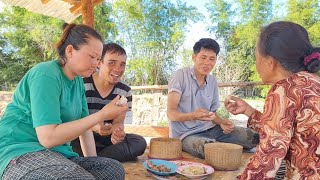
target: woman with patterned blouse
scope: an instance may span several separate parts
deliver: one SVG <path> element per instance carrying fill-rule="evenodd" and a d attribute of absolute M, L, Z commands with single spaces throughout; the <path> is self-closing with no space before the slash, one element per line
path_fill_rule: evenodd
<path fill-rule="evenodd" d="M 256 67 L 260 77 L 264 83 L 272 85 L 271 89 L 267 95 L 263 113 L 256 110 L 244 101 L 236 97 L 230 97 L 230 99 L 225 101 L 225 105 L 229 112 L 236 114 L 244 114 L 249 117 L 248 126 L 258 132 L 260 136 L 260 143 L 257 148 L 256 152 L 251 159 L 243 173 L 236 178 L 239 179 L 252 179 L 256 180 L 265 179 L 273 179 L 282 161 L 285 160 L 286 164 L 286 179 L 304 179 L 320 180 L 320 77 L 316 74 L 320 69 L 320 48 L 314 48 L 310 43 L 307 31 L 300 25 L 290 22 L 281 21 L 272 23 L 263 29 L 257 42 L 256 47 Z"/>

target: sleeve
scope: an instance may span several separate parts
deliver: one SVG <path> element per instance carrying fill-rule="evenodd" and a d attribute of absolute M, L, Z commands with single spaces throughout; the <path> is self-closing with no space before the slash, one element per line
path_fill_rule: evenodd
<path fill-rule="evenodd" d="M 82 88 L 82 109 L 81 118 L 83 118 L 89 115 L 88 104 L 87 105 L 86 93 L 83 80 L 81 82 L 83 83 L 80 83 L 82 87 L 81 90 Z"/>
<path fill-rule="evenodd" d="M 179 71 L 175 72 L 169 81 L 168 86 L 168 93 L 175 91 L 179 93 L 180 94 L 184 93 L 183 92 L 184 85 L 183 78 L 183 74 L 182 70 L 177 70 Z"/>
<path fill-rule="evenodd" d="M 130 89 L 128 93 L 127 92 L 126 97 L 128 101 L 128 112 L 127 110 L 125 118 L 124 123 L 127 124 L 132 124 L 133 120 L 132 104 L 132 90 Z"/>
<path fill-rule="evenodd" d="M 218 83 L 216 79 L 214 77 L 213 82 L 213 100 L 210 107 L 210 111 L 212 112 L 216 112 L 219 107 L 220 107 L 219 94 Z"/>
<path fill-rule="evenodd" d="M 250 128 L 259 133 L 261 129 L 262 126 L 260 125 L 262 125 L 261 120 L 262 113 L 257 110 L 255 110 L 249 118 L 248 121 L 247 127 Z"/>
<path fill-rule="evenodd" d="M 37 127 L 45 125 L 54 124 L 58 124 L 62 123 L 60 116 L 60 100 L 61 86 L 57 79 L 44 75 L 38 76 L 30 80 L 29 89 L 30 87 L 30 98 L 31 114 L 33 121 L 33 127 Z"/>
<path fill-rule="evenodd" d="M 128 101 L 128 109 L 129 107 L 128 111 L 131 111 L 132 109 L 132 92 L 131 87 L 130 89 L 126 95 L 125 95 Z"/>
<path fill-rule="evenodd" d="M 251 159 L 243 173 L 239 176 L 237 178 L 242 180 L 247 179 L 273 179 L 275 176 L 280 166 L 282 161 L 287 153 L 292 136 L 293 131 L 293 125 L 294 119 L 290 113 L 294 107 L 287 97 L 285 95 L 284 90 L 279 89 L 270 93 L 267 98 L 264 113 L 260 116 L 260 121 L 255 121 L 261 123 L 261 127 L 259 132 L 260 138 L 260 142 L 256 152 Z M 258 113 L 256 113 L 255 117 L 259 117 Z"/>

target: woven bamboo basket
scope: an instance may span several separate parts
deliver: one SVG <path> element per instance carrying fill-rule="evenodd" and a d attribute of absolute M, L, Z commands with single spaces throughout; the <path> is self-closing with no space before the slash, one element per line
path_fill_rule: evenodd
<path fill-rule="evenodd" d="M 240 166 L 242 161 L 242 157 L 243 147 L 239 145 L 235 144 L 227 143 L 214 142 L 216 143 L 211 143 L 205 144 L 204 148 L 205 154 L 205 161 L 209 164 L 216 169 L 221 170 L 235 170 L 239 169 Z"/>
<path fill-rule="evenodd" d="M 150 147 L 149 154 L 149 158 L 158 159 L 173 160 L 182 158 L 182 145 L 180 140 L 179 139 L 171 138 L 152 138 L 150 141 Z"/>

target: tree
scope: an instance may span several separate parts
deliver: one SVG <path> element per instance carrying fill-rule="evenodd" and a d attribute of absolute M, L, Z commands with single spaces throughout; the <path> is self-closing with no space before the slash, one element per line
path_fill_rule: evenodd
<path fill-rule="evenodd" d="M 1 27 L 2 31 L 1 36 L 6 39 L 9 45 L 13 48 L 15 52 L 15 56 L 24 59 L 23 64 L 30 67 L 37 63 L 54 57 L 54 53 L 52 50 L 54 46 L 53 42 L 56 42 L 61 31 L 62 21 L 42 15 L 29 12 L 26 9 L 17 7 L 13 7 L 11 8 L 6 8 L 0 15 L 0 19 Z"/>
<path fill-rule="evenodd" d="M 287 7 L 287 15 L 283 19 L 288 20 L 299 24 L 306 28 L 309 34 L 309 37 L 311 41 L 314 45 L 320 45 L 320 14 L 318 11 L 319 5 L 319 1 L 317 0 L 307 0 L 303 1 L 297 0 L 288 0 Z"/>
<path fill-rule="evenodd" d="M 166 84 L 169 75 L 176 65 L 175 60 L 176 53 L 182 45 L 185 37 L 186 28 L 189 20 L 193 21 L 197 21 L 202 17 L 197 11 L 195 7 L 189 6 L 179 0 L 174 3 L 172 1 L 152 0 L 131 0 L 127 1 L 123 0 L 118 0 L 114 2 L 115 14 L 120 35 L 123 39 L 130 55 L 126 76 L 132 85 L 161 84 Z"/>
<path fill-rule="evenodd" d="M 255 43 L 262 27 L 276 20 L 287 20 L 295 22 L 305 27 L 309 33 L 310 39 L 314 45 L 320 45 L 320 15 L 318 12 L 319 4 L 318 0 L 307 0 L 303 1 L 299 0 L 288 0 L 285 2 L 278 2 L 270 0 L 213 0 L 208 5 L 211 21 L 217 23 L 208 28 L 215 32 L 218 38 L 223 40 L 226 51 L 222 64 L 226 67 L 238 67 L 237 72 L 240 71 L 242 72 L 241 76 L 237 76 L 239 81 L 244 81 L 251 80 L 255 81 L 260 80 L 255 68 L 255 59 L 254 55 L 255 47 Z M 262 94 L 266 95 L 266 88 L 260 88 Z M 273 10 L 277 9 L 284 13 L 278 13 Z M 226 76 L 224 76 L 220 78 L 226 78 Z"/>
<path fill-rule="evenodd" d="M 212 0 L 208 5 L 208 9 L 213 26 L 208 27 L 210 30 L 215 32 L 217 37 L 223 42 L 224 52 L 225 52 L 220 59 L 222 62 L 216 66 L 216 73 L 218 80 L 225 82 L 236 81 L 248 81 L 255 73 L 254 67 L 255 61 L 254 59 L 255 43 L 261 27 L 272 20 L 272 0 L 235 0 L 231 1 L 221 0 Z M 232 76 L 224 75 L 231 73 L 227 71 L 233 71 Z M 232 88 L 233 93 L 238 88 Z M 226 90 L 230 93 L 230 88 Z"/>
<path fill-rule="evenodd" d="M 19 63 L 16 63 L 21 61 L 22 60 L 16 57 L 14 59 L 14 52 L 9 50 L 6 51 L 6 48 L 3 48 L 8 46 L 6 40 L 1 37 L 0 38 L 0 48 L 1 46 L 0 50 L 0 70 L 1 68 L 0 75 L 0 90 L 2 89 L 7 90 L 11 87 L 18 83 L 23 74 L 26 70 L 26 67 Z"/>
<path fill-rule="evenodd" d="M 99 32 L 99 33 L 106 42 L 111 41 L 117 41 L 118 33 L 118 29 L 115 23 L 115 19 L 112 18 L 112 13 L 113 9 L 112 8 L 112 4 L 108 2 L 103 2 L 98 5 L 94 7 L 94 19 L 95 25 L 94 27 L 97 32 Z M 82 24 L 82 20 L 80 15 L 74 22 L 77 24 Z"/>
<path fill-rule="evenodd" d="M 62 21 L 41 15 L 29 12 L 25 9 L 17 7 L 13 7 L 11 8 L 6 8 L 0 15 L 0 21 L 1 25 L 0 38 L 2 39 L 3 45 L 1 61 L 1 73 L 0 84 L 6 86 L 15 86 L 25 73 L 29 69 L 34 65 L 45 60 L 52 59 L 55 55 L 53 50 L 55 45 L 51 42 L 56 42 L 61 29 Z"/>
<path fill-rule="evenodd" d="M 63 21 L 58 19 L 30 12 L 23 8 L 15 7 L 7 7 L 0 14 L 0 21 L 1 25 L 0 30 L 0 38 L 4 46 L 0 53 L 1 57 L 0 62 L 1 75 L 0 82 L 2 84 L 13 86 L 18 82 L 27 71 L 37 63 L 49 60 L 56 59 L 57 55 L 55 49 L 55 42 L 57 42 L 62 32 Z M 117 36 L 117 28 L 110 17 L 111 11 L 111 5 L 108 3 L 101 3 L 100 5 L 95 7 L 95 27 L 105 39 L 112 39 Z M 74 22 L 81 25 L 81 16 Z"/>
<path fill-rule="evenodd" d="M 212 0 L 206 4 L 207 8 L 209 12 L 209 18 L 211 22 L 212 25 L 208 26 L 209 31 L 215 33 L 216 37 L 224 42 L 223 43 L 223 44 L 228 45 L 228 38 L 226 37 L 230 37 L 233 33 L 234 31 L 233 27 L 234 28 L 232 21 L 235 14 L 235 13 L 236 12 L 231 9 L 231 4 L 226 2 L 227 1 L 219 0 Z"/>
<path fill-rule="evenodd" d="M 189 67 L 193 66 L 192 56 L 193 54 L 193 50 L 191 49 L 182 48 L 179 52 L 179 57 L 181 58 L 181 62 L 180 63 L 181 67 Z"/>

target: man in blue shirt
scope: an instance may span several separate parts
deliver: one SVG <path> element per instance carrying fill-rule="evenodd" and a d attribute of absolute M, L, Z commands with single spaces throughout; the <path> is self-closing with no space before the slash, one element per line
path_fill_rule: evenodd
<path fill-rule="evenodd" d="M 215 113 L 220 105 L 219 101 L 218 84 L 216 78 L 210 74 L 215 64 L 216 64 L 217 56 L 220 50 L 219 44 L 215 40 L 208 38 L 204 38 L 196 42 L 193 48 L 194 53 L 192 57 L 194 64 L 193 68 L 187 68 L 179 69 L 172 77 L 169 83 L 168 92 L 168 105 L 167 114 L 169 119 L 170 137 L 180 138 L 182 141 L 183 150 L 191 154 L 200 158 L 204 158 L 204 144 L 217 141 L 242 145 L 246 149 L 250 149 L 254 147 L 258 144 L 259 140 L 258 134 L 247 128 L 235 127 L 230 120 L 221 118 Z"/>

